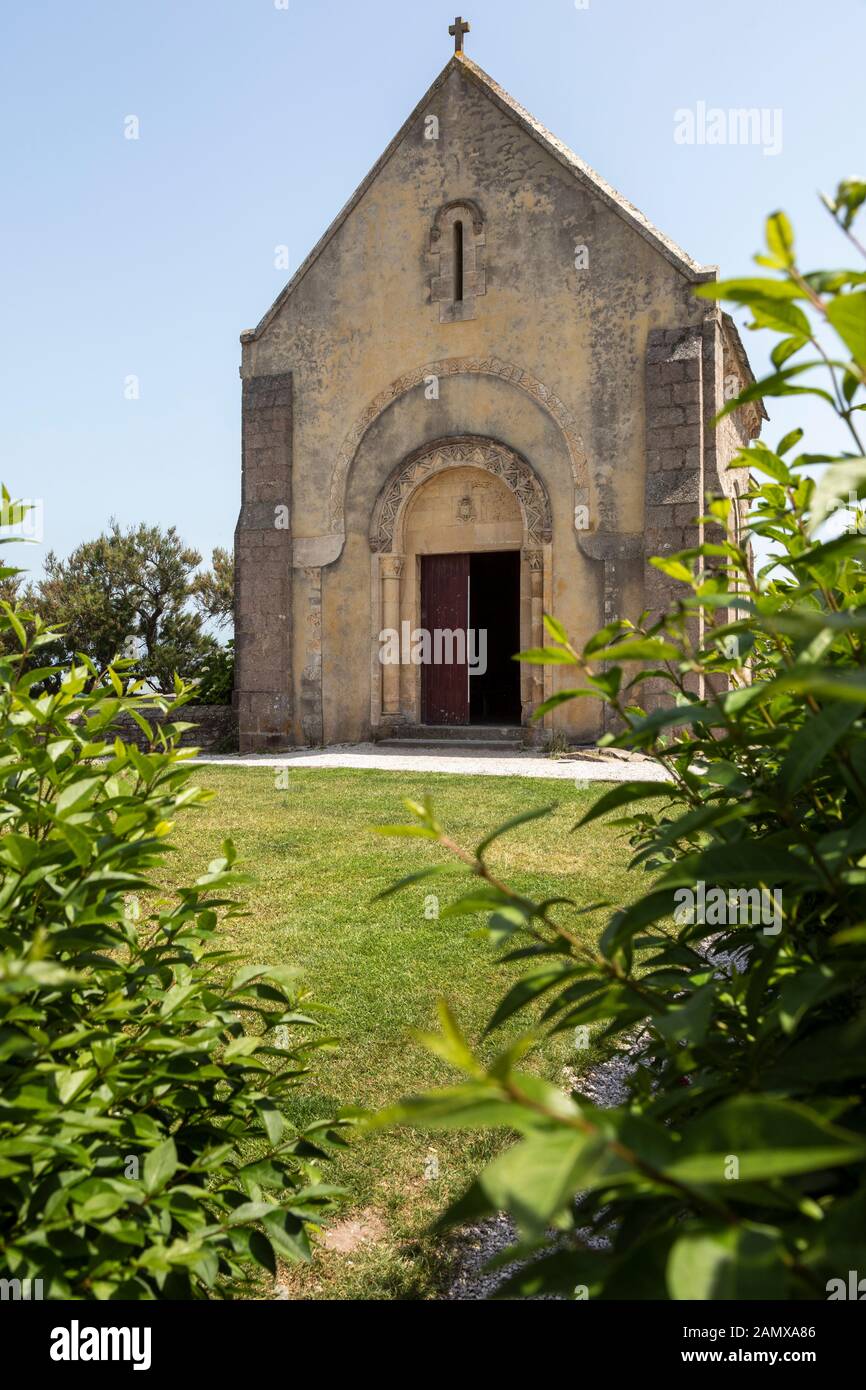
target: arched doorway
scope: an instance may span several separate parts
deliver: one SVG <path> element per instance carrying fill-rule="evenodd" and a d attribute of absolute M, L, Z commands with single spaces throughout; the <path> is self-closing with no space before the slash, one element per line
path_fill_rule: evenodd
<path fill-rule="evenodd" d="M 371 718 L 374 730 L 409 725 L 525 725 L 544 696 L 544 668 L 514 664 L 512 657 L 522 647 L 541 644 L 546 582 L 550 571 L 550 510 L 546 490 L 525 459 L 495 440 L 464 436 L 424 447 L 398 465 L 379 494 L 371 520 L 373 605 Z"/>

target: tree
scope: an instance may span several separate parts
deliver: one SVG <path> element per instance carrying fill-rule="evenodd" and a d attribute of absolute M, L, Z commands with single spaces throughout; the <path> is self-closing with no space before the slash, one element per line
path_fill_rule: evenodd
<path fill-rule="evenodd" d="M 44 578 L 37 584 L 34 602 L 45 623 L 61 627 L 60 639 L 63 658 L 71 662 L 78 653 L 87 656 L 100 674 L 119 656 L 135 658 L 138 672 L 160 689 L 171 690 L 175 671 L 189 679 L 195 677 L 217 643 L 202 630 L 200 617 L 188 608 L 195 570 L 202 560 L 197 551 L 184 545 L 173 526 L 167 529 L 143 524 L 124 530 L 114 521 L 108 533 L 78 546 L 65 561 L 50 551 L 46 558 Z"/>
<path fill-rule="evenodd" d="M 550 647 L 520 654 L 523 661 L 569 668 L 575 679 L 536 713 L 575 697 L 603 700 L 620 730 L 602 741 L 651 756 L 669 780 L 621 783 L 599 798 L 580 823 L 611 815 L 631 834 L 633 871 L 650 875 L 633 903 L 615 909 L 595 946 L 580 928 L 588 906 L 553 897 L 539 903 L 512 889 L 489 866 L 489 845 L 519 817 L 471 849 L 457 845 L 438 822 L 431 804 L 406 803 L 415 823 L 385 830 L 425 838 L 466 863 L 474 886 L 440 917 L 485 912 L 490 942 L 525 971 L 493 1012 L 486 1034 L 520 1013 L 534 1019 L 528 1033 L 485 1066 L 443 1004 L 441 1033 L 429 1045 L 466 1077 L 460 1085 L 409 1099 L 377 1119 L 426 1129 L 499 1127 L 519 1134 L 442 1219 L 453 1224 L 508 1208 L 515 1218 L 526 1262 L 503 1290 L 511 1296 L 555 1292 L 612 1298 L 839 1298 L 849 1272 L 866 1269 L 866 1016 L 866 544 L 858 501 L 866 496 L 866 459 L 858 421 L 866 405 L 866 271 L 803 271 L 787 216 L 775 212 L 766 223 L 767 251 L 755 259 L 775 274 L 703 285 L 697 293 L 747 306 L 757 327 L 776 333 L 772 375 L 742 391 L 721 414 L 760 397 L 808 393 L 831 405 L 854 447 L 849 453 L 796 453 L 803 431 L 794 429 L 773 448 L 756 440 L 729 465 L 747 472 L 748 530 L 743 540 L 730 537 L 728 498 L 708 499 L 705 544 L 652 562 L 682 586 L 682 598 L 657 620 L 614 621 L 578 650 L 553 616 L 545 618 Z M 594 1035 L 603 1050 L 618 1046 L 632 1058 L 626 1103 L 600 1111 L 577 1085 L 570 1096 L 520 1065 L 542 1031 Z M 866 183 L 849 179 L 825 203 L 857 252 L 851 226 L 866 197 Z M 671 691 L 667 708 L 645 712 L 640 687 L 651 674 Z M 840 510 L 845 529 L 828 539 L 822 528 L 829 513 Z M 761 538 L 770 555 L 756 570 L 749 539 Z M 394 889 L 439 871 L 434 864 Z"/>
<path fill-rule="evenodd" d="M 44 559 L 44 577 L 36 583 L 35 606 L 47 625 L 63 627 L 59 637 L 61 658 L 73 659 L 76 653 L 86 654 L 101 673 L 118 657 L 128 655 L 127 645 L 135 627 L 135 569 L 131 552 L 115 526 L 111 533 L 78 546 L 66 560 L 61 560 L 51 550 Z"/>
<path fill-rule="evenodd" d="M 199 609 L 203 616 L 213 621 L 217 627 L 222 628 L 232 623 L 234 612 L 234 565 L 233 556 L 223 548 L 217 546 L 212 553 L 212 569 L 196 575 L 192 583 L 191 590 Z"/>

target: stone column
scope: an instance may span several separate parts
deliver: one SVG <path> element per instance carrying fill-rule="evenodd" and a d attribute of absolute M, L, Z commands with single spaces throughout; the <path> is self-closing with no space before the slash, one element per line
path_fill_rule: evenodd
<path fill-rule="evenodd" d="M 381 607 L 383 629 L 393 629 L 400 635 L 400 611 L 401 583 L 405 557 L 393 555 L 381 555 L 381 569 L 382 600 Z M 389 663 L 381 665 L 382 677 L 382 716 L 392 718 L 401 716 L 400 685 L 401 665 Z"/>
<path fill-rule="evenodd" d="M 245 753 L 288 748 L 293 742 L 292 664 L 292 557 L 291 500 L 292 450 L 292 373 L 245 378 L 242 399 L 242 489 L 241 508 L 235 533 L 235 680 L 234 703 L 238 716 L 240 752 Z"/>
<path fill-rule="evenodd" d="M 316 747 L 324 743 L 324 721 L 322 679 L 322 568 L 317 565 L 303 568 L 303 579 L 306 590 L 306 611 L 304 621 L 304 665 L 301 672 L 300 691 L 301 726 L 304 738 L 308 746 Z"/>
<path fill-rule="evenodd" d="M 540 647 L 544 645 L 544 627 L 543 623 L 544 605 L 543 589 L 544 573 L 544 553 L 540 549 L 526 552 L 530 575 L 530 647 Z M 530 668 L 530 705 L 532 711 L 544 700 L 544 667 L 533 664 Z"/>
<path fill-rule="evenodd" d="M 644 571 L 646 567 L 644 537 L 639 533 L 628 533 L 601 530 L 581 533 L 578 541 L 581 552 L 600 566 L 599 582 L 601 586 L 603 606 L 603 626 L 622 618 L 637 620 L 644 606 Z M 615 719 L 609 706 L 605 704 L 600 706 L 599 718 L 600 730 L 605 732 L 615 727 Z"/>

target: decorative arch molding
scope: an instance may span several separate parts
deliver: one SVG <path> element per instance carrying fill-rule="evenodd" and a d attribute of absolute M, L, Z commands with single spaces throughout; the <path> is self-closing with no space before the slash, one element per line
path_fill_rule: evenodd
<path fill-rule="evenodd" d="M 520 508 L 523 521 L 525 547 L 537 548 L 551 541 L 552 535 L 552 516 L 549 498 L 545 486 L 529 463 L 514 450 L 494 439 L 480 436 L 451 436 L 415 450 L 393 470 L 379 494 L 372 513 L 369 541 L 371 550 L 382 555 L 402 550 L 402 526 L 407 506 L 416 489 L 441 472 L 454 467 L 468 467 L 485 471 L 499 478 L 514 496 Z"/>
<path fill-rule="evenodd" d="M 589 503 L 587 459 L 573 416 L 561 399 L 539 380 L 518 366 L 493 357 L 467 357 L 446 359 L 428 364 L 398 378 L 372 400 L 345 438 L 332 472 L 329 496 L 329 527 L 332 535 L 345 534 L 345 503 L 347 483 L 353 461 L 366 432 L 388 406 L 432 377 L 442 378 L 464 374 L 491 376 L 511 383 L 544 408 L 560 429 L 569 455 L 575 492 L 575 505 Z"/>
<path fill-rule="evenodd" d="M 471 216 L 474 234 L 481 234 L 484 229 L 484 216 L 478 203 L 470 199 L 456 199 L 439 208 L 435 216 L 431 232 L 431 250 L 437 250 L 444 222 L 450 222 L 452 217 L 464 211 Z"/>

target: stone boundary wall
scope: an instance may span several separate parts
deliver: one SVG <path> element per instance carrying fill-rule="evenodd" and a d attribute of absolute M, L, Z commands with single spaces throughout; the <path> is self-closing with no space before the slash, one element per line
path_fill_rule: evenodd
<path fill-rule="evenodd" d="M 196 728 L 184 731 L 181 737 L 181 747 L 197 746 L 204 751 L 217 751 L 226 752 L 237 751 L 237 716 L 230 705 L 201 705 L 187 704 L 169 717 L 159 714 L 155 716 L 146 710 L 140 711 L 151 726 L 169 722 L 187 722 L 195 724 Z M 118 736 L 144 750 L 147 746 L 145 735 L 128 713 L 121 713 L 116 720 L 114 728 Z"/>

